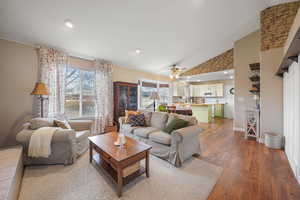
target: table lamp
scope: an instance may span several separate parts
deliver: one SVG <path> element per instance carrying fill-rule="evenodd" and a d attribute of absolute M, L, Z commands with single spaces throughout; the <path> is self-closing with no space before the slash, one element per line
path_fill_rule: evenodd
<path fill-rule="evenodd" d="M 159 100 L 160 98 L 159 94 L 157 93 L 159 92 L 152 92 L 150 98 L 152 100 L 154 100 L 154 105 L 153 103 L 154 107 L 154 113 L 155 111 L 155 102 L 156 104 L 155 100 Z"/>
<path fill-rule="evenodd" d="M 41 101 L 41 117 L 43 117 L 43 104 L 44 100 L 49 99 L 45 97 L 42 96 L 45 95 L 49 95 L 49 93 L 45 84 L 41 82 L 37 82 L 35 85 L 35 87 L 31 93 L 31 95 L 39 95 L 38 99 Z"/>

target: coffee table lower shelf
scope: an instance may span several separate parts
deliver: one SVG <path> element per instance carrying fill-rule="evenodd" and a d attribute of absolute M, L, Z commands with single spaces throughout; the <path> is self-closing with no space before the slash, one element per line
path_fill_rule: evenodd
<path fill-rule="evenodd" d="M 100 154 L 96 153 L 93 156 L 93 160 L 102 171 L 104 171 L 108 178 L 109 177 L 112 181 L 113 183 L 117 185 L 117 177 L 118 179 L 117 171 L 108 163 L 102 159 L 101 158 Z M 126 177 L 123 177 L 123 185 L 125 185 L 127 184 L 134 179 L 139 176 L 140 176 L 147 172 L 146 171 L 144 167 L 140 166 L 140 169 L 135 172 L 131 174 Z"/>

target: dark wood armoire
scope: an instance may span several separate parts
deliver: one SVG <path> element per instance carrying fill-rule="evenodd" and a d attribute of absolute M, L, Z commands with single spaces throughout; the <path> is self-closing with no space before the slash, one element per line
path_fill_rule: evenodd
<path fill-rule="evenodd" d="M 118 125 L 118 120 L 120 116 L 125 116 L 125 110 L 137 110 L 138 106 L 138 93 L 137 88 L 138 90 L 138 84 L 125 82 L 114 82 L 114 120 L 117 125 Z"/>

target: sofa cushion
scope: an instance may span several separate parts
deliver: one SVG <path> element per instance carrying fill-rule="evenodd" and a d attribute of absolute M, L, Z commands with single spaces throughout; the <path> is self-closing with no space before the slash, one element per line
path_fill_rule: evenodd
<path fill-rule="evenodd" d="M 189 122 L 188 126 L 197 125 L 198 122 L 196 118 L 192 116 L 186 115 L 182 115 L 174 113 L 170 113 L 172 114 L 169 114 L 169 117 L 167 123 L 166 127 L 167 126 L 168 126 L 173 119 L 178 118 Z"/>
<path fill-rule="evenodd" d="M 162 130 L 165 132 L 170 134 L 171 133 L 175 130 L 182 128 L 184 128 L 188 126 L 189 122 L 185 120 L 177 118 L 175 118 Z"/>
<path fill-rule="evenodd" d="M 129 124 L 122 124 L 122 126 L 120 128 L 119 132 L 121 132 L 125 134 L 125 135 L 132 134 L 133 134 L 133 130 L 138 128 L 140 127 L 133 127 Z"/>
<path fill-rule="evenodd" d="M 167 113 L 159 112 L 153 112 L 151 117 L 150 126 L 153 127 L 160 129 L 161 129 L 165 128 L 167 120 L 168 120 L 168 115 Z"/>
<path fill-rule="evenodd" d="M 166 145 L 171 145 L 171 137 L 173 137 L 169 134 L 162 131 L 156 131 L 158 132 L 154 132 L 149 135 L 149 139 L 154 142 Z"/>
<path fill-rule="evenodd" d="M 149 127 L 151 123 L 151 119 L 152 113 L 151 111 L 143 110 L 139 110 L 139 112 L 144 114 L 145 118 L 146 126 L 148 126 Z"/>
<path fill-rule="evenodd" d="M 76 142 L 81 142 L 83 140 L 87 139 L 90 135 L 90 131 L 88 130 L 84 130 L 86 131 L 77 131 L 76 134 Z"/>
<path fill-rule="evenodd" d="M 34 130 L 38 129 L 42 127 L 52 127 L 54 126 L 53 121 L 53 119 L 49 118 L 34 118 L 29 121 L 30 125 L 30 129 Z"/>
<path fill-rule="evenodd" d="M 134 135 L 145 138 L 148 138 L 150 133 L 157 131 L 158 131 L 160 130 L 154 127 L 140 127 L 135 129 L 134 128 L 133 133 Z"/>

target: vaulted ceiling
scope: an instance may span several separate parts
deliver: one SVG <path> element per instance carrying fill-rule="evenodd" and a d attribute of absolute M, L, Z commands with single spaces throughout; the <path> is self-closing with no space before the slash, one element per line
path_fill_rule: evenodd
<path fill-rule="evenodd" d="M 88 1 L 58 0 L 45 1 L 41 0 L 0 0 L 0 38 L 17 41 L 28 44 L 39 45 L 46 45 L 68 51 L 74 55 L 85 57 L 95 57 L 110 60 L 119 65 L 151 72 L 158 73 L 172 64 L 178 62 L 183 66 L 191 68 L 233 47 L 234 41 L 259 28 L 259 12 L 268 6 L 283 1 L 273 0 L 164 0 L 92 0 Z M 74 29 L 69 29 L 64 26 L 65 19 L 70 19 L 74 24 Z M 141 49 L 140 55 L 135 53 L 135 49 Z"/>

